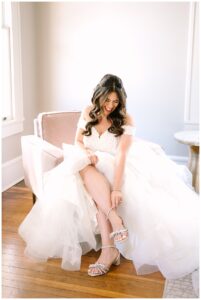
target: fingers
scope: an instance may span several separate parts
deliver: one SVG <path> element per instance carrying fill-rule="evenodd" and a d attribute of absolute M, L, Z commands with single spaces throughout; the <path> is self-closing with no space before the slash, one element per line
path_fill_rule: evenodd
<path fill-rule="evenodd" d="M 97 156 L 92 154 L 93 155 L 89 155 L 89 159 L 90 159 L 92 165 L 95 165 L 98 161 L 98 157 Z"/>
<path fill-rule="evenodd" d="M 114 200 L 112 200 L 112 207 L 113 209 L 116 208 L 116 204 Z"/>
<path fill-rule="evenodd" d="M 94 154 L 94 151 L 90 149 L 87 149 L 87 154 L 89 159 L 91 163 L 91 165 L 95 165 L 98 161 L 98 156 Z"/>
<path fill-rule="evenodd" d="M 122 193 L 119 191 L 112 191 L 111 197 L 112 207 L 112 208 L 116 208 L 121 204 L 123 200 L 122 197 Z"/>

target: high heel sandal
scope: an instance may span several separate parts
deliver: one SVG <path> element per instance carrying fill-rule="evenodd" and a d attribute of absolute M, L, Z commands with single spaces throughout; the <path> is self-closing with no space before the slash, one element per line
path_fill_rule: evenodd
<path fill-rule="evenodd" d="M 118 249 L 118 254 L 117 256 L 109 266 L 104 265 L 106 264 L 100 263 L 91 264 L 89 265 L 88 274 L 90 276 L 99 276 L 104 275 L 109 271 L 111 266 L 113 265 L 117 266 L 120 265 L 120 253 Z M 115 246 L 109 245 L 108 246 L 104 246 L 100 249 L 111 248 L 116 248 Z M 92 272 L 92 270 L 97 270 L 96 272 Z"/>
<path fill-rule="evenodd" d="M 121 243 L 127 240 L 128 238 L 128 229 L 124 227 L 123 221 L 121 217 L 118 217 L 122 220 L 122 224 L 123 228 L 112 232 L 110 235 L 110 238 L 115 240 L 113 241 L 116 243 Z M 106 219 L 108 220 L 109 219 L 109 215 L 113 208 L 110 208 L 107 214 L 107 215 Z M 121 238 L 118 238 L 119 237 Z"/>

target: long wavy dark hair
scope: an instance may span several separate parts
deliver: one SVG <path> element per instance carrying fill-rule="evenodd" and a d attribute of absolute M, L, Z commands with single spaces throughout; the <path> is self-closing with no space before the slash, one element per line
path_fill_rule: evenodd
<path fill-rule="evenodd" d="M 108 130 L 109 132 L 114 133 L 116 137 L 122 135 L 125 130 L 121 127 L 125 124 L 126 112 L 126 100 L 127 96 L 121 79 L 115 75 L 107 74 L 101 79 L 99 84 L 95 88 L 91 101 L 93 105 L 92 109 L 89 113 L 91 120 L 86 125 L 86 130 L 82 134 L 86 136 L 90 136 L 92 127 L 98 124 L 100 120 L 102 112 L 102 106 L 107 97 L 111 92 L 117 92 L 119 102 L 117 107 L 107 117 L 111 122 L 112 124 Z"/>

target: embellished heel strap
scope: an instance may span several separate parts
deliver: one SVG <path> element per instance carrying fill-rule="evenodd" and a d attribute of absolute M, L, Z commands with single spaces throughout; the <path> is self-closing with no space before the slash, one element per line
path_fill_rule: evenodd
<path fill-rule="evenodd" d="M 116 248 L 118 252 L 117 256 L 114 259 L 109 265 L 107 263 L 107 265 L 103 263 L 96 262 L 95 264 L 91 264 L 89 265 L 88 274 L 90 276 L 100 276 L 106 274 L 109 270 L 112 265 L 118 266 L 120 263 L 120 253 L 118 249 L 113 245 L 105 245 L 101 247 L 103 248 L 101 249 L 108 248 Z"/>
<path fill-rule="evenodd" d="M 117 248 L 113 245 L 104 245 L 106 246 L 102 246 L 101 249 L 112 248 Z"/>
<path fill-rule="evenodd" d="M 124 227 L 122 229 L 115 231 L 110 234 L 110 238 L 114 240 L 115 243 L 120 243 L 126 241 L 128 238 L 128 229 Z"/>

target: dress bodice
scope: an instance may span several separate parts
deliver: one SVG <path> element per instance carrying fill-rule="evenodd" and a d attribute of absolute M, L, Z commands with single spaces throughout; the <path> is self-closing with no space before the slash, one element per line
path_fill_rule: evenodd
<path fill-rule="evenodd" d="M 84 144 L 87 148 L 89 148 L 94 151 L 100 151 L 107 152 L 111 154 L 115 154 L 119 143 L 120 137 L 115 137 L 115 135 L 107 130 L 105 131 L 100 135 L 95 127 L 92 127 L 92 134 L 89 136 L 84 136 L 83 140 Z M 129 125 L 126 125 L 122 126 L 124 129 L 124 134 L 133 135 L 135 131 L 134 127 Z M 78 123 L 78 128 L 86 129 L 85 128 L 87 122 L 81 117 Z"/>

